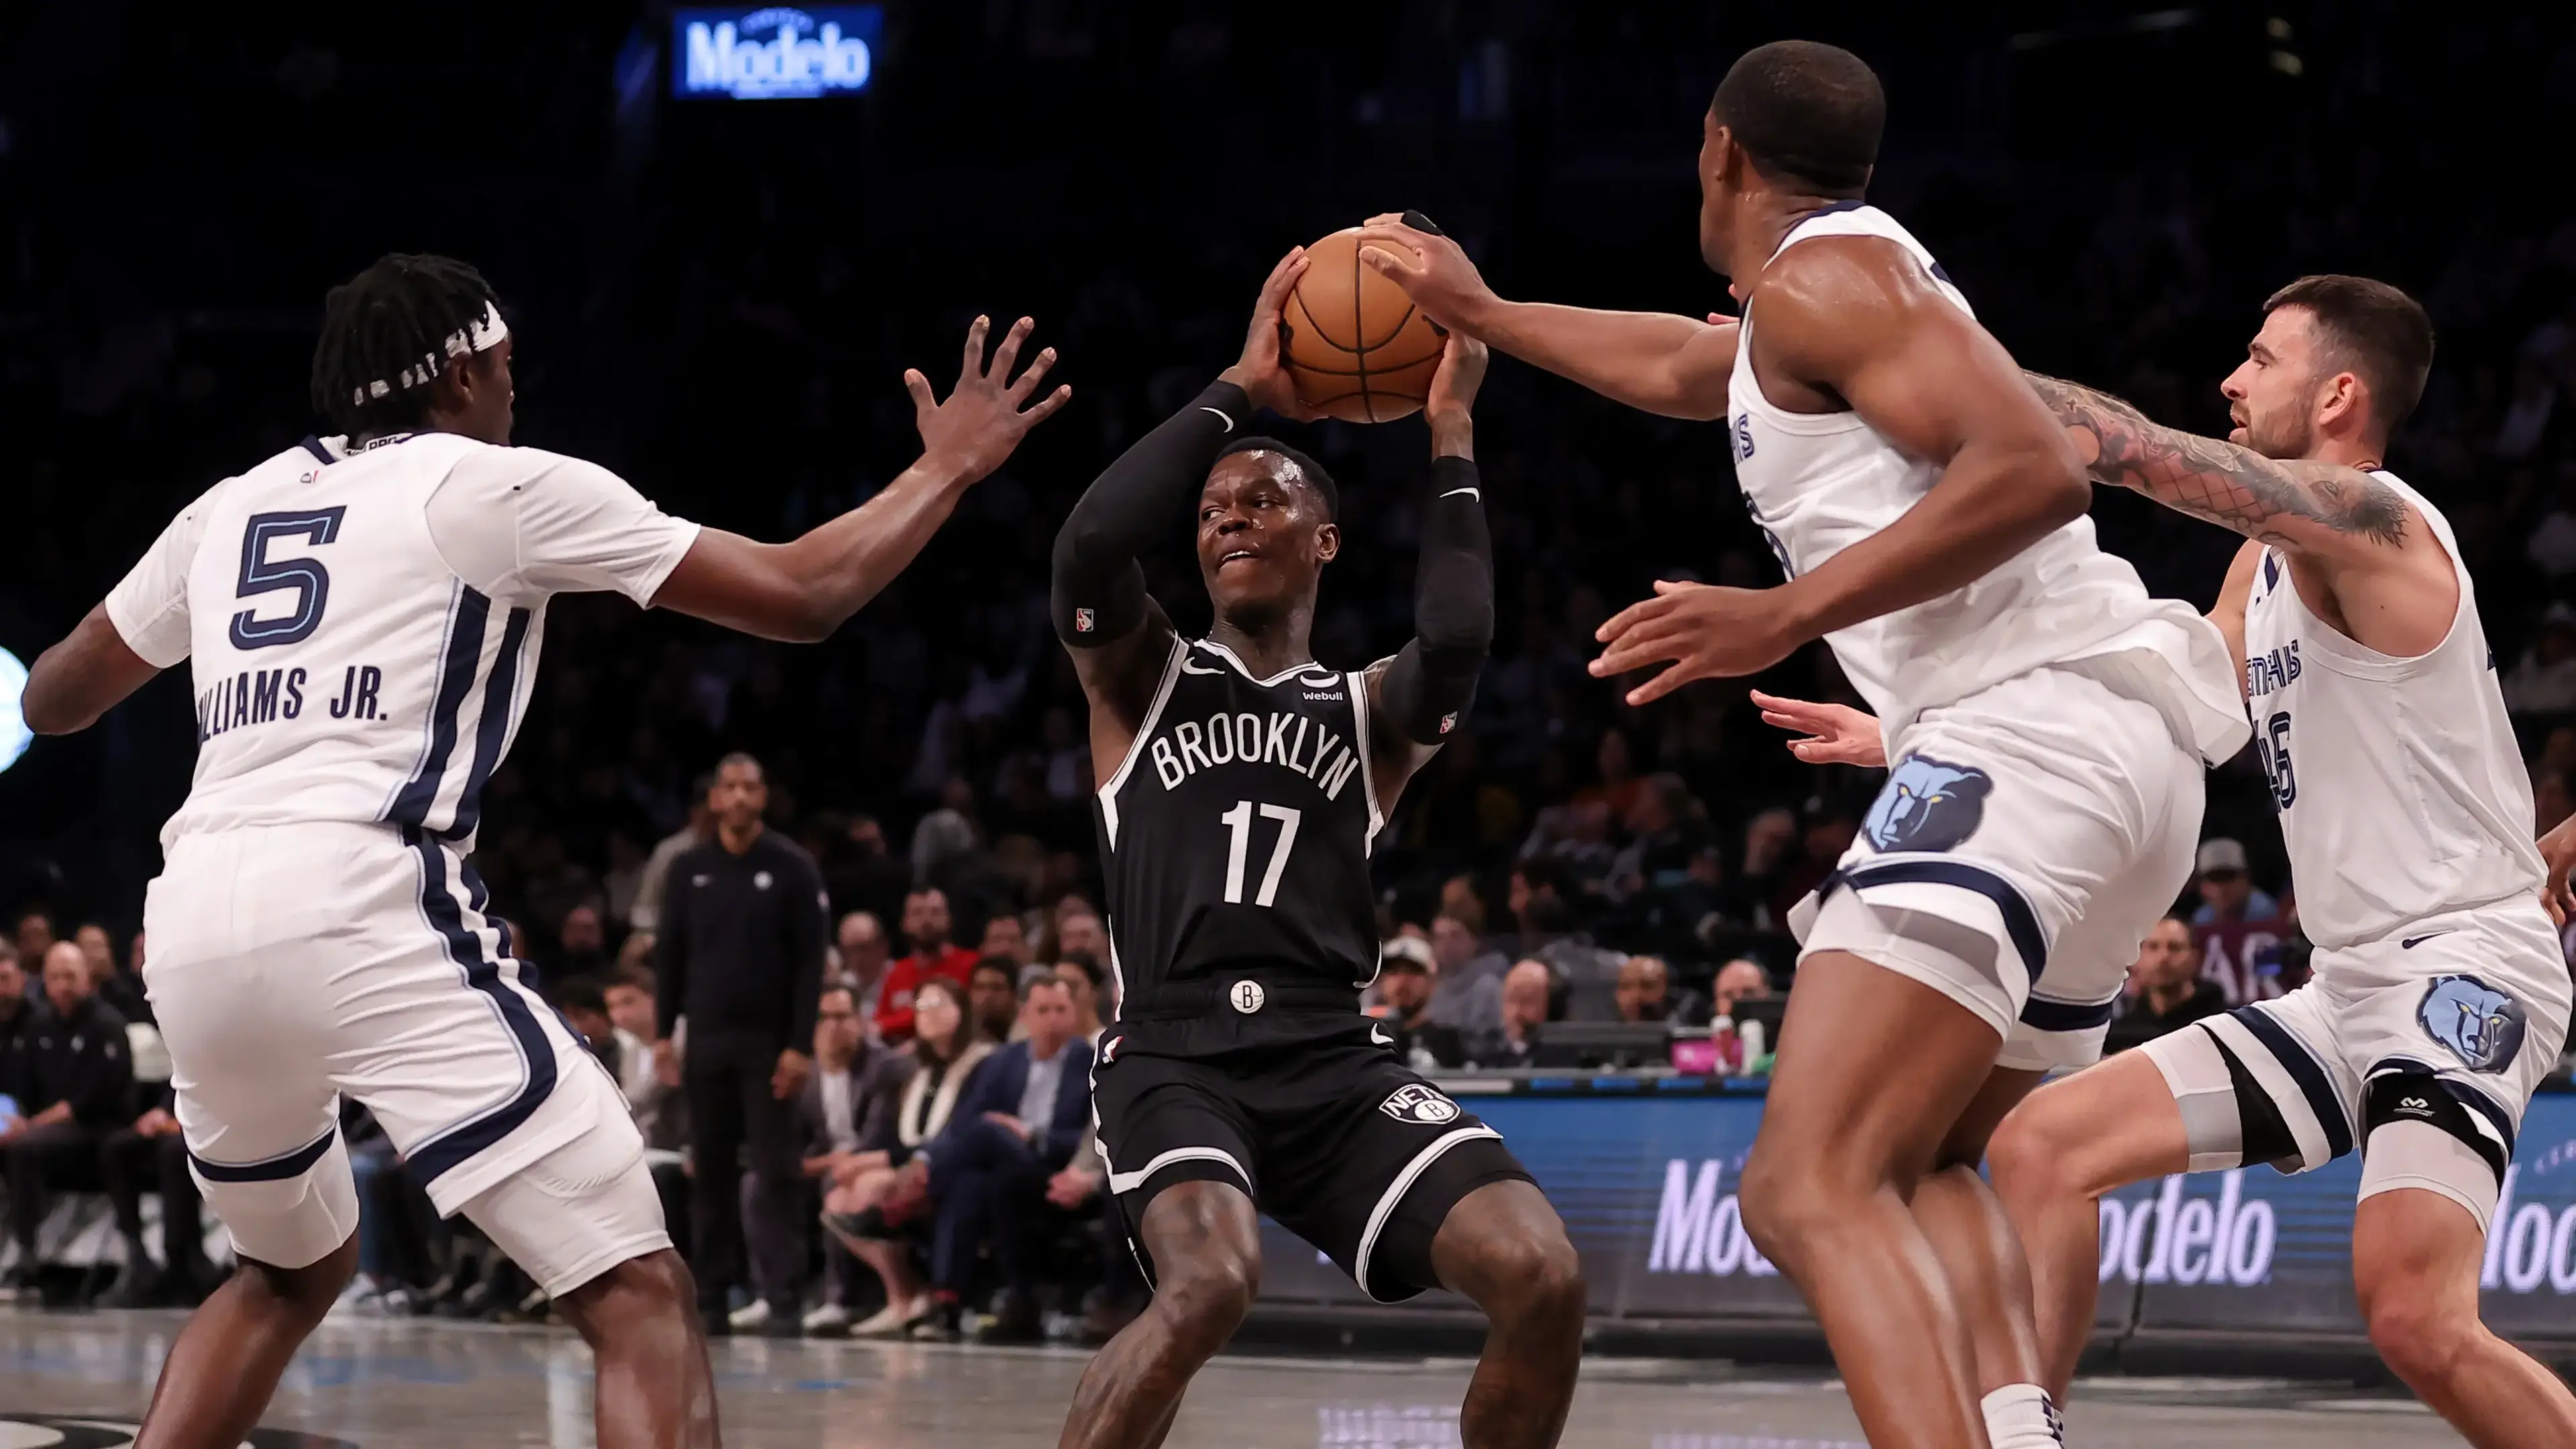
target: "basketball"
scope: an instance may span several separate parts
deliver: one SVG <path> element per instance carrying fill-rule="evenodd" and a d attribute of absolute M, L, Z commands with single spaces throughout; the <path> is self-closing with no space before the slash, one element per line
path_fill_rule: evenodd
<path fill-rule="evenodd" d="M 1360 261 L 1357 228 L 1334 232 L 1307 248 L 1308 267 L 1286 306 L 1283 362 L 1300 401 L 1326 416 L 1355 423 L 1385 422 L 1408 416 L 1423 407 L 1443 349 L 1444 337 L 1397 285 Z"/>

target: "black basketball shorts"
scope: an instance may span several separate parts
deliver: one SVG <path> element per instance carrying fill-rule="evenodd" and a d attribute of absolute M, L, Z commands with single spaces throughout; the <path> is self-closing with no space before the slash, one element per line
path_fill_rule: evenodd
<path fill-rule="evenodd" d="M 1355 1042 L 1327 1042 L 1182 1058 L 1111 1049 L 1095 1071 L 1094 1096 L 1101 1145 L 1131 1245 L 1151 1282 L 1155 1269 L 1141 1239 L 1142 1216 L 1155 1194 L 1184 1181 L 1219 1181 L 1246 1188 L 1260 1210 L 1329 1256 L 1377 1302 L 1397 1302 L 1439 1285 L 1432 1263 L 1431 1242 L 1453 1206 L 1476 1188 L 1501 1180 L 1532 1180 L 1495 1131 L 1399 1061 L 1390 1050 L 1363 1038 Z"/>

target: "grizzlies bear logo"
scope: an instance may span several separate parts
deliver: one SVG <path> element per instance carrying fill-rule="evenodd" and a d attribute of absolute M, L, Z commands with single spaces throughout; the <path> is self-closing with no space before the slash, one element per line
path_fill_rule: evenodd
<path fill-rule="evenodd" d="M 2429 1034 L 2473 1071 L 2499 1074 L 2511 1066 L 2520 1053 L 2527 1031 L 2527 1013 L 2520 1002 L 2471 975 L 2448 975 L 2433 980 L 2418 1010 L 2419 1020 Z"/>
<path fill-rule="evenodd" d="M 1894 766 L 1885 785 L 1862 824 L 1863 835 L 1880 851 L 1945 851 L 1968 838 L 1982 822 L 1983 804 L 1992 788 L 1992 778 L 1980 769 L 1952 765 L 1921 755 L 1908 755 Z"/>

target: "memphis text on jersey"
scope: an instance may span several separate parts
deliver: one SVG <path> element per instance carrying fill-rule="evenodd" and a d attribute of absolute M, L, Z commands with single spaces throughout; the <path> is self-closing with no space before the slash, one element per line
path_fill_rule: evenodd
<path fill-rule="evenodd" d="M 1251 712 L 1214 714 L 1204 722 L 1184 721 L 1153 737 L 1149 754 L 1163 789 L 1170 790 L 1203 768 L 1232 763 L 1281 765 L 1307 777 L 1332 801 L 1362 763 L 1353 744 L 1317 720 L 1306 715 L 1274 711 L 1265 716 Z"/>
<path fill-rule="evenodd" d="M 2299 678 L 2301 670 L 2298 641 L 2294 640 L 2263 655 L 2251 655 L 2245 661 L 2245 686 L 2248 697 L 2258 697 L 2285 687 Z"/>
<path fill-rule="evenodd" d="M 199 744 L 238 728 L 300 718 L 306 707 L 307 670 L 301 666 L 240 672 L 199 693 L 195 703 Z M 374 665 L 347 665 L 335 696 L 328 700 L 326 710 L 332 719 L 374 720 L 384 716 L 380 698 L 382 671 Z"/>

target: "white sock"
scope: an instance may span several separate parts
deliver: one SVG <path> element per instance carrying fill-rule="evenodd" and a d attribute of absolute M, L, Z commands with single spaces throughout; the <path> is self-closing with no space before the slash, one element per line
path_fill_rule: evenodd
<path fill-rule="evenodd" d="M 2063 1449 L 2065 1441 L 2060 1413 L 2044 1389 L 2034 1384 L 2012 1384 L 1986 1395 L 1980 1403 L 1993 1449 Z"/>

